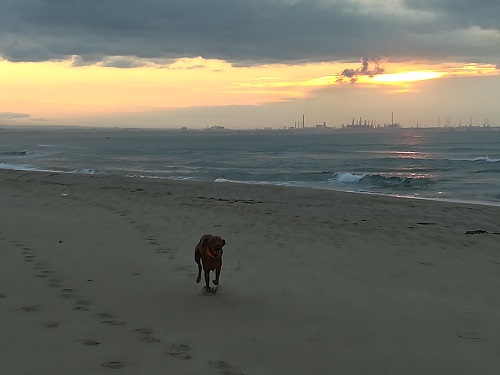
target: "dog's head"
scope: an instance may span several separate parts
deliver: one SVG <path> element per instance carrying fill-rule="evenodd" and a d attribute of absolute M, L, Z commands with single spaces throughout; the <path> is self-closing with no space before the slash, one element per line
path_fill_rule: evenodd
<path fill-rule="evenodd" d="M 219 253 L 222 249 L 225 244 L 225 240 L 218 236 L 210 236 L 208 239 L 207 243 L 207 247 L 209 248 L 212 253 Z"/>

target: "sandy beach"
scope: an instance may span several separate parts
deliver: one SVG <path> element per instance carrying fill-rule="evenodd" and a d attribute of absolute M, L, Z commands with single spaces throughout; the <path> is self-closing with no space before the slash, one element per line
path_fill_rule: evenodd
<path fill-rule="evenodd" d="M 223 374 L 227 375 L 360 374 L 496 374 L 500 366 L 500 207 L 430 201 L 297 188 L 124 178 L 106 176 L 7 171 L 0 171 L 0 363 L 4 374 Z M 220 286 L 215 295 L 205 295 L 195 281 L 197 268 L 193 258 L 194 248 L 202 234 L 217 234 L 226 240 Z"/>

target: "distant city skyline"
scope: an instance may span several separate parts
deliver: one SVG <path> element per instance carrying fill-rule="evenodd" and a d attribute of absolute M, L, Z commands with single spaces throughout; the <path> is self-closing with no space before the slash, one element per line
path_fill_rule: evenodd
<path fill-rule="evenodd" d="M 464 1 L 376 0 L 291 0 L 217 1 L 193 0 L 167 2 L 158 0 L 112 0 L 104 2 L 41 2 L 33 0 L 4 0 L 0 8 L 0 125 L 201 128 L 220 126 L 236 129 L 292 127 L 305 116 L 307 125 L 325 124 L 336 128 L 359 118 L 381 125 L 393 122 L 409 127 L 476 125 L 500 126 L 500 23 L 500 3 L 496 0 Z"/>

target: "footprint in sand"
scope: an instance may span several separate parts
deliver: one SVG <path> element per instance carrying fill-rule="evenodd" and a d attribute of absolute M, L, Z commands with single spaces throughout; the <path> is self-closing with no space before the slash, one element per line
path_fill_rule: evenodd
<path fill-rule="evenodd" d="M 161 254 L 171 254 L 172 252 L 172 250 L 168 248 L 160 248 L 156 250 L 156 253 Z"/>
<path fill-rule="evenodd" d="M 191 347 L 187 344 L 182 343 L 184 344 L 175 344 L 170 347 L 170 351 L 164 354 L 168 355 L 167 354 L 177 359 L 186 360 L 188 360 L 192 358 L 191 353 Z"/>
<path fill-rule="evenodd" d="M 153 330 L 146 328 L 136 328 L 138 329 L 134 329 L 134 331 L 142 335 L 151 335 L 153 332 Z"/>
<path fill-rule="evenodd" d="M 170 248 L 158 248 L 156 251 L 157 254 L 164 254 L 168 256 L 168 259 L 172 260 L 175 259 L 174 250 L 173 250 Z"/>
<path fill-rule="evenodd" d="M 101 366 L 108 369 L 118 369 L 122 368 L 125 364 L 124 362 L 118 361 L 109 361 L 101 363 Z"/>
<path fill-rule="evenodd" d="M 87 346 L 95 346 L 100 345 L 100 342 L 95 340 L 87 339 L 81 339 L 83 340 L 78 340 L 82 345 Z"/>
<path fill-rule="evenodd" d="M 66 298 L 76 298 L 76 293 L 77 293 L 75 289 L 69 288 L 64 288 L 61 293 L 61 297 Z"/>
<path fill-rule="evenodd" d="M 473 332 L 460 332 L 462 333 L 458 333 L 457 336 L 462 339 L 473 340 L 481 340 L 481 338 L 477 333 Z"/>
<path fill-rule="evenodd" d="M 113 314 L 105 312 L 99 312 L 101 313 L 97 313 L 96 316 L 98 316 L 100 318 L 113 318 Z"/>
<path fill-rule="evenodd" d="M 57 278 L 53 278 L 51 279 L 50 279 L 48 284 L 46 284 L 50 287 L 60 287 L 62 284 L 62 280 Z"/>
<path fill-rule="evenodd" d="M 60 326 L 60 323 L 56 321 L 50 321 L 48 322 L 40 323 L 41 326 L 47 328 L 56 328 Z"/>
<path fill-rule="evenodd" d="M 136 229 L 143 233 L 147 233 L 149 230 L 149 225 L 138 225 L 133 229 Z"/>
<path fill-rule="evenodd" d="M 6 298 L 6 295 L 0 293 L 0 299 Z"/>
<path fill-rule="evenodd" d="M 219 288 L 218 286 L 214 288 L 211 287 L 208 291 L 204 286 L 202 290 L 200 294 L 200 295 L 205 296 L 215 296 L 217 293 Z"/>
<path fill-rule="evenodd" d="M 26 312 L 36 312 L 41 310 L 41 305 L 27 305 L 29 306 L 23 306 L 18 309 Z"/>
<path fill-rule="evenodd" d="M 209 361 L 209 364 L 213 367 L 222 371 L 220 372 L 225 375 L 245 375 L 244 373 L 238 372 L 233 371 L 232 367 L 226 362 L 222 360 L 219 360 L 215 361 Z"/>
<path fill-rule="evenodd" d="M 91 310 L 84 306 L 76 306 L 74 309 L 78 311 L 83 311 L 87 312 Z"/>
<path fill-rule="evenodd" d="M 145 336 L 143 338 L 142 336 L 140 340 L 145 343 L 160 343 L 161 341 L 161 340 L 155 337 Z"/>
<path fill-rule="evenodd" d="M 142 336 L 140 340 L 145 343 L 159 343 L 162 341 L 154 336 L 150 336 L 153 334 L 153 330 L 146 328 L 136 328 L 138 329 L 134 329 L 134 331 Z"/>
<path fill-rule="evenodd" d="M 126 325 L 126 322 L 120 321 L 110 320 L 106 320 L 101 322 L 102 323 L 111 326 L 119 326 L 121 327 Z"/>

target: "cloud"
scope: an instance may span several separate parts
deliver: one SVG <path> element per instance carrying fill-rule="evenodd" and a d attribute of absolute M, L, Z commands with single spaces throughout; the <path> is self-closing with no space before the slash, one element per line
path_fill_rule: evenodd
<path fill-rule="evenodd" d="M 0 112 L 0 119 L 12 120 L 17 119 L 22 119 L 29 118 L 32 117 L 28 114 L 23 113 L 5 112 Z"/>
<path fill-rule="evenodd" d="M 363 57 L 360 60 L 361 64 L 362 64 L 360 68 L 354 69 L 349 68 L 345 69 L 341 72 L 337 81 L 340 83 L 345 82 L 344 78 L 347 78 L 350 83 L 354 84 L 359 76 L 367 76 L 372 77 L 378 74 L 381 74 L 385 72 L 385 69 L 379 66 L 381 60 L 377 58 Z M 372 65 L 369 64 L 372 63 Z"/>
<path fill-rule="evenodd" d="M 498 61 L 499 55 L 500 27 L 495 15 L 500 14 L 500 2 L 496 0 L 478 0 L 474 2 L 462 0 L 396 0 L 384 2 L 372 0 L 119 0 L 93 1 L 71 0 L 3 0 L 0 4 L 0 55 L 12 61 L 39 61 L 65 59 L 77 55 L 76 64 L 99 62 L 106 66 L 129 68 L 144 60 L 170 59 L 201 56 L 206 59 L 220 59 L 239 65 L 248 65 L 266 63 L 289 63 L 314 61 L 351 60 L 357 56 L 386 56 L 391 59 L 434 58 L 446 57 L 484 61 Z M 477 33 L 476 29 L 488 30 L 488 33 Z"/>
<path fill-rule="evenodd" d="M 0 112 L 0 121 L 6 122 L 4 123 L 7 124 L 16 124 L 28 122 L 35 123 L 45 122 L 48 120 L 44 118 L 36 118 L 27 113 L 7 112 Z"/>
<path fill-rule="evenodd" d="M 457 27 L 464 27 L 477 26 L 483 29 L 499 29 L 498 15 L 500 14 L 500 2 L 497 0 L 482 0 L 478 1 L 462 0 L 442 0 L 438 1 L 432 0 L 404 0 L 404 3 L 409 9 L 428 12 L 438 15 L 448 25 L 453 25 Z"/>

